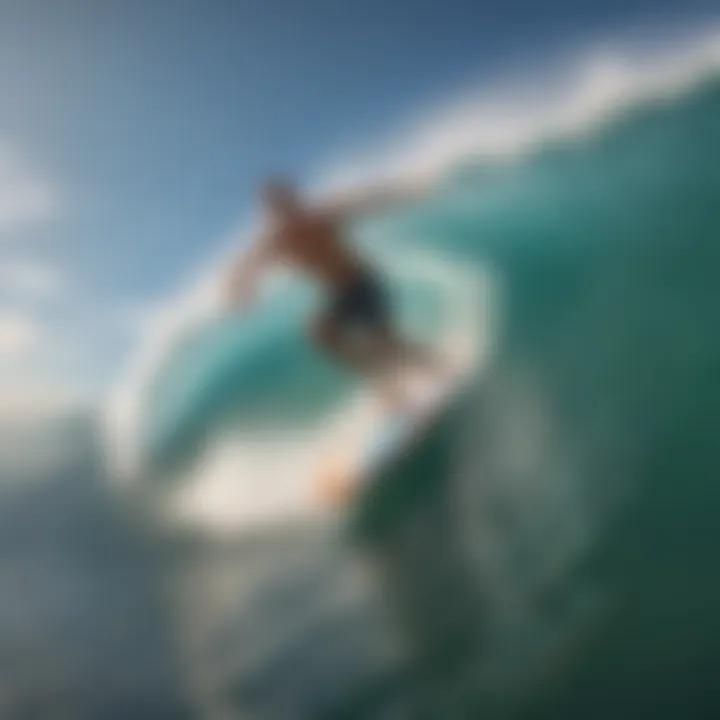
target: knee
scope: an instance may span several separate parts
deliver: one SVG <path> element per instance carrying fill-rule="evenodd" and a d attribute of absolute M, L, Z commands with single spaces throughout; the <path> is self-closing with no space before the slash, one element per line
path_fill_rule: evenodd
<path fill-rule="evenodd" d="M 336 323 L 332 320 L 326 317 L 319 317 L 312 322 L 309 329 L 309 334 L 313 343 L 323 348 L 333 348 L 337 346 L 339 342 L 339 332 Z"/>

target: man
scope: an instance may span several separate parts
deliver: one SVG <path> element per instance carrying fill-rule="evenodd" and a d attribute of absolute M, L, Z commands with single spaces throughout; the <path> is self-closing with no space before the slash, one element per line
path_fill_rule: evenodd
<path fill-rule="evenodd" d="M 434 368 L 437 363 L 429 352 L 400 337 L 394 329 L 391 321 L 387 289 L 372 268 L 354 252 L 345 240 L 343 228 L 347 222 L 361 215 L 382 211 L 420 198 L 425 190 L 419 187 L 402 191 L 380 191 L 318 207 L 309 207 L 289 183 L 277 181 L 266 184 L 261 194 L 267 221 L 266 230 L 237 262 L 231 274 L 228 289 L 229 301 L 236 307 L 245 307 L 251 300 L 258 281 L 267 269 L 276 264 L 286 265 L 320 283 L 327 291 L 327 306 L 310 325 L 310 337 L 317 347 L 344 366 L 381 382 L 385 371 L 397 368 L 400 362 L 417 363 L 418 367 Z M 397 384 L 393 383 L 382 388 L 384 398 L 393 406 L 403 402 Z M 358 330 L 362 335 L 358 343 Z"/>

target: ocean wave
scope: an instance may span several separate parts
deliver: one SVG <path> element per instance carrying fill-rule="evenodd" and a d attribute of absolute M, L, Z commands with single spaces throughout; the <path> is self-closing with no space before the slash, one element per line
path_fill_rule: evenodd
<path fill-rule="evenodd" d="M 330 194 L 348 186 L 442 170 L 451 178 L 460 167 L 481 167 L 489 162 L 517 161 L 557 139 L 591 138 L 618 119 L 652 103 L 676 104 L 720 69 L 720 34 L 712 29 L 672 45 L 647 49 L 632 44 L 594 47 L 560 63 L 550 64 L 555 74 L 533 71 L 521 79 L 502 79 L 430 113 L 396 133 L 375 152 L 363 152 L 363 163 L 346 158 L 318 175 L 312 192 Z M 568 175 L 541 185 L 541 172 L 524 185 L 516 183 L 499 191 L 503 201 L 490 214 L 478 199 L 481 193 L 475 181 L 445 185 L 404 224 L 395 219 L 374 229 L 358 230 L 362 240 L 380 257 L 380 248 L 391 248 L 393 269 L 410 269 L 415 256 L 426 266 L 442 266 L 441 251 L 456 271 L 478 275 L 478 268 L 491 269 L 482 246 L 499 240 L 542 234 L 559 211 L 564 192 L 566 205 L 580 185 Z M 110 398 L 106 415 L 107 432 L 117 467 L 134 468 L 140 461 L 143 406 L 157 375 L 181 341 L 218 314 L 217 280 L 225 263 L 224 253 L 190 290 L 182 290 L 171 302 L 161 303 L 138 352 Z M 321 425 L 309 431 L 314 439 L 297 434 L 296 455 L 286 435 L 259 436 L 247 442 L 235 433 L 216 435 L 216 447 L 193 472 L 179 515 L 204 515 L 208 525 L 244 523 L 251 510 L 232 513 L 229 508 L 250 508 L 255 501 L 251 492 L 238 498 L 238 475 L 247 475 L 252 486 L 257 473 L 278 482 L 283 492 L 270 492 L 266 507 L 276 507 L 299 493 L 281 482 L 317 450 L 325 432 Z M 287 281 L 279 277 L 265 295 L 268 307 L 287 290 Z M 584 219 L 552 231 L 576 237 L 589 234 L 582 231 Z M 447 203 L 465 193 L 472 196 L 471 206 L 448 208 Z M 423 233 L 433 238 L 422 254 L 412 245 Z M 268 456 L 282 449 L 286 460 L 269 463 Z M 605 170 L 603 177 L 610 188 L 619 179 Z M 472 253 L 461 253 L 462 237 L 473 246 Z M 205 482 L 204 500 L 198 496 L 197 482 Z M 547 201 L 547 192 L 555 192 L 553 203 Z M 211 476 L 222 480 L 206 482 Z"/>

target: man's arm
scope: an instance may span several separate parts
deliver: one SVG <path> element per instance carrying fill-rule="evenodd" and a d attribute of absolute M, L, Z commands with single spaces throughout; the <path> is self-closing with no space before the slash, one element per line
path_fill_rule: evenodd
<path fill-rule="evenodd" d="M 429 178 L 408 183 L 402 186 L 386 186 L 374 188 L 354 193 L 329 202 L 321 208 L 324 214 L 340 219 L 350 219 L 364 215 L 373 214 L 390 211 L 405 205 L 420 201 L 430 192 L 434 185 Z"/>
<path fill-rule="evenodd" d="M 224 288 L 224 294 L 227 304 L 237 309 L 244 310 L 250 305 L 256 293 L 259 281 L 276 260 L 275 248 L 271 237 L 263 234 L 248 247 L 236 260 L 232 266 Z"/>

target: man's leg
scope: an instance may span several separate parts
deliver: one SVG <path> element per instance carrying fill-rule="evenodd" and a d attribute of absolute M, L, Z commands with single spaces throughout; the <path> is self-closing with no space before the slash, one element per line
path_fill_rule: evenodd
<path fill-rule="evenodd" d="M 390 361 L 396 364 L 419 369 L 433 374 L 443 372 L 445 365 L 442 356 L 433 348 L 427 345 L 401 337 L 393 328 L 384 325 L 376 329 L 377 342 Z"/>
<path fill-rule="evenodd" d="M 347 338 L 347 333 L 341 322 L 335 317 L 331 315 L 321 315 L 312 322 L 310 329 L 310 336 L 314 344 L 326 355 L 342 365 L 358 373 L 367 374 L 372 372 L 371 361 L 354 351 Z"/>
<path fill-rule="evenodd" d="M 349 329 L 332 315 L 318 317 L 311 326 L 311 337 L 316 346 L 328 356 L 345 367 L 365 377 L 373 383 L 377 383 L 378 391 L 388 408 L 392 410 L 402 407 L 408 402 L 396 378 L 390 371 L 397 369 L 400 358 L 398 354 L 399 343 L 389 332 L 368 329 L 358 343 L 351 338 Z"/>
<path fill-rule="evenodd" d="M 417 400 L 417 392 L 413 390 L 414 384 L 410 379 L 420 380 L 423 376 L 429 379 L 446 375 L 450 369 L 448 359 L 430 345 L 404 338 L 391 327 L 382 326 L 372 330 L 371 343 L 377 354 L 377 364 L 388 372 L 380 373 L 379 380 L 382 384 L 380 390 L 390 410 L 413 409 Z"/>

